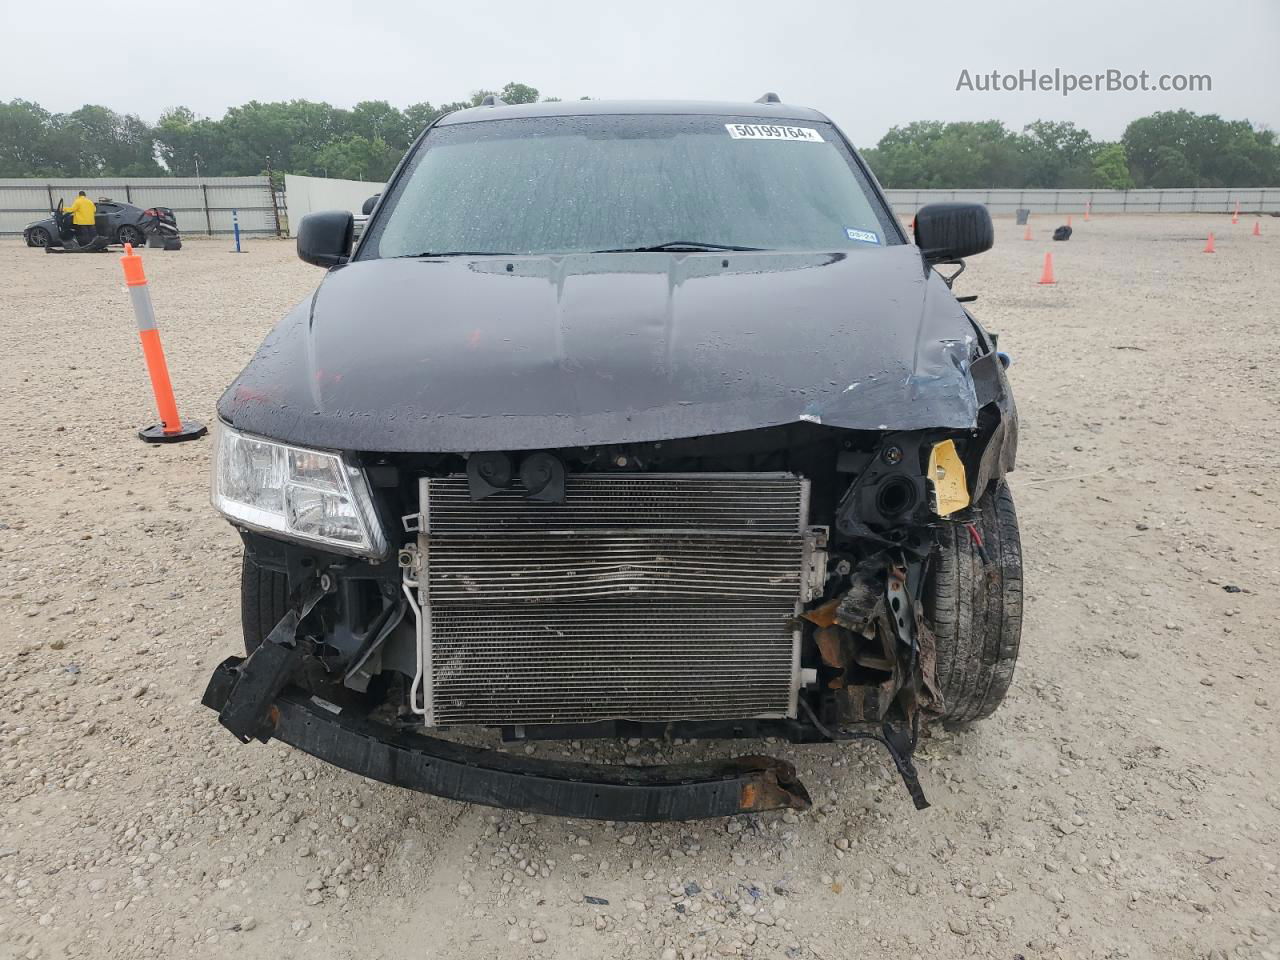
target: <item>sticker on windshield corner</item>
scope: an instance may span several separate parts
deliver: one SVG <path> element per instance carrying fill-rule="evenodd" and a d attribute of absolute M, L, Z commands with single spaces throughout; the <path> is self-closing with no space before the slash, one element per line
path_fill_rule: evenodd
<path fill-rule="evenodd" d="M 746 123 L 726 123 L 725 127 L 732 139 L 770 140 L 825 143 L 817 129 L 783 125 Z"/>
<path fill-rule="evenodd" d="M 847 239 L 879 245 L 880 239 L 875 232 L 868 231 L 851 228 L 845 228 Z"/>

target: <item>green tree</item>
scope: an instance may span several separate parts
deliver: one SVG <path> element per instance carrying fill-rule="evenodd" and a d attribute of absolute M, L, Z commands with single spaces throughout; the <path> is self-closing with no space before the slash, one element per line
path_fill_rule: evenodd
<path fill-rule="evenodd" d="M 0 177 L 16 177 L 57 174 L 56 161 L 50 154 L 49 134 L 51 115 L 37 104 L 29 101 L 15 99 L 7 103 L 0 102 Z"/>
<path fill-rule="evenodd" d="M 1183 153 L 1174 146 L 1162 145 L 1155 149 L 1152 165 L 1147 174 L 1147 186 L 1158 188 L 1167 188 L 1193 186 L 1197 184 L 1200 179 Z"/>
<path fill-rule="evenodd" d="M 1216 186 L 1260 186 L 1280 182 L 1280 149 L 1274 132 L 1256 128 L 1246 120 L 1227 121 L 1216 115 L 1200 116 L 1185 110 L 1159 113 L 1130 122 L 1116 151 L 1091 139 L 1089 132 L 1070 123 L 1040 120 L 1027 125 L 1020 134 L 1011 134 L 998 122 L 972 123 L 916 122 L 892 129 L 865 156 L 884 184 L 891 187 L 1085 187 L 1106 184 L 1158 187 Z"/>
<path fill-rule="evenodd" d="M 866 156 L 867 161 L 883 184 L 888 187 L 947 188 L 1022 186 L 1025 176 L 1022 149 L 1018 136 L 1009 132 L 1000 121 L 944 123 L 937 121 L 914 122 L 901 127 L 893 127 Z"/>
<path fill-rule="evenodd" d="M 380 138 L 370 139 L 354 134 L 327 144 L 315 154 L 307 171 L 313 175 L 343 179 L 378 181 L 387 180 L 403 153 L 401 149 L 393 147 Z"/>
<path fill-rule="evenodd" d="M 1248 120 L 1227 121 L 1215 114 L 1199 115 L 1186 110 L 1160 112 L 1133 121 L 1126 127 L 1122 139 L 1133 175 L 1140 186 L 1264 186 L 1275 182 L 1280 172 L 1280 155 L 1273 132 L 1256 129 Z"/>
<path fill-rule="evenodd" d="M 1037 120 L 1025 126 L 1021 135 L 1017 140 L 1022 159 L 1018 186 L 1043 187 L 1082 187 L 1090 185 L 1092 178 L 1092 160 L 1096 147 L 1088 131 L 1067 122 Z"/>
<path fill-rule="evenodd" d="M 405 114 L 385 101 L 364 101 L 356 104 L 343 124 L 340 117 L 339 124 L 349 132 L 371 140 L 380 139 L 392 147 L 404 152 L 415 133 L 411 133 L 411 126 Z"/>
<path fill-rule="evenodd" d="M 411 138 L 415 139 L 445 111 L 434 106 L 429 102 L 422 102 L 408 106 L 405 110 L 404 114 Z"/>
<path fill-rule="evenodd" d="M 117 113 L 103 106 L 86 105 L 69 114 L 51 114 L 31 102 L 14 100 L 0 109 L 0 164 L 10 175 L 95 176 L 120 174 L 151 175 L 163 173 L 154 156 L 154 136 L 150 127 L 137 116 Z"/>
<path fill-rule="evenodd" d="M 438 109 L 441 116 L 450 113 L 479 106 L 485 96 L 496 95 L 493 91 L 481 89 L 473 92 L 468 100 L 451 102 L 440 105 Z"/>
<path fill-rule="evenodd" d="M 1092 159 L 1092 179 L 1091 186 L 1101 189 L 1131 189 L 1134 185 L 1134 181 L 1129 169 L 1123 145 L 1117 143 L 1099 145 Z"/>
<path fill-rule="evenodd" d="M 153 127 L 137 116 L 91 104 L 66 114 L 50 113 L 29 100 L 0 101 L 0 177 L 175 174 L 216 176 L 261 174 L 270 158 L 274 171 L 382 180 L 421 131 L 445 113 L 477 106 L 491 91 L 480 88 L 464 100 L 439 104 L 423 101 L 400 108 L 384 100 L 362 101 L 349 110 L 314 101 L 251 102 L 229 108 L 221 119 L 201 118 L 182 105 L 166 110 Z M 1095 143 L 1088 131 L 1065 121 L 1038 120 L 1013 133 L 999 121 L 961 122 L 918 121 L 893 128 L 863 155 L 888 187 L 982 188 L 987 187 L 1263 186 L 1280 183 L 1280 146 L 1273 131 L 1256 128 L 1248 121 L 1182 111 L 1156 113 L 1130 122 L 1119 144 Z M 536 87 L 512 81 L 497 94 L 507 103 L 535 103 L 542 95 Z"/>
<path fill-rule="evenodd" d="M 225 138 L 222 169 L 208 171 L 218 175 L 254 175 L 264 171 L 268 155 L 278 169 L 303 172 L 312 166 L 315 155 L 328 144 L 344 134 L 343 125 L 344 113 L 327 103 L 296 100 L 287 102 L 262 103 L 255 101 L 229 109 L 219 125 Z"/>
<path fill-rule="evenodd" d="M 199 118 L 188 108 L 179 106 L 165 111 L 154 130 L 157 153 L 167 170 L 177 176 L 212 175 L 227 168 L 226 154 L 226 138 L 219 122 L 204 118 Z"/>
<path fill-rule="evenodd" d="M 522 83 L 510 82 L 505 85 L 499 94 L 500 99 L 509 104 L 527 104 L 539 102 L 539 92 L 536 88 Z"/>

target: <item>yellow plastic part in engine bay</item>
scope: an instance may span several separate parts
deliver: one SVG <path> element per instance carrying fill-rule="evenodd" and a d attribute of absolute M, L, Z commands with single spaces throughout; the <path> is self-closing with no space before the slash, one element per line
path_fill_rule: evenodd
<path fill-rule="evenodd" d="M 935 508 L 938 515 L 945 517 L 969 505 L 970 499 L 968 492 L 965 468 L 958 454 L 953 440 L 948 439 L 934 445 L 929 458 L 928 475 L 935 493 Z"/>

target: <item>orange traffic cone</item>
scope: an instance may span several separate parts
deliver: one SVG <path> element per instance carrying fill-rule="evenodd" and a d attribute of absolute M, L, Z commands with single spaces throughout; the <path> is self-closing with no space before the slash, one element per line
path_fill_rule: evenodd
<path fill-rule="evenodd" d="M 1090 218 L 1090 210 L 1091 204 L 1087 202 L 1084 210 L 1083 217 L 1084 221 L 1088 222 Z"/>
<path fill-rule="evenodd" d="M 1252 233 L 1253 236 L 1260 236 L 1260 221 L 1255 221 Z"/>
<path fill-rule="evenodd" d="M 199 438 L 208 431 L 201 422 L 180 420 L 167 365 L 156 323 L 155 315 L 141 258 L 135 254 L 131 244 L 126 243 L 121 261 L 126 283 L 134 310 L 145 363 L 150 377 L 161 423 L 138 430 L 138 437 L 148 443 L 180 442 Z"/>
<path fill-rule="evenodd" d="M 1069 213 L 1066 224 L 1069 227 L 1073 226 L 1072 225 L 1072 217 Z"/>
<path fill-rule="evenodd" d="M 1213 232 L 1209 232 L 1206 245 L 1203 251 L 1205 253 L 1215 253 L 1215 240 Z"/>
<path fill-rule="evenodd" d="M 1234 224 L 1238 224 L 1239 220 L 1239 215 L 1240 205 L 1237 199 L 1231 222 Z"/>
<path fill-rule="evenodd" d="M 1028 223 L 1025 230 L 1023 240 L 1028 241 L 1032 240 L 1032 232 L 1030 227 Z"/>
<path fill-rule="evenodd" d="M 1052 253 L 1046 251 L 1042 275 L 1038 282 L 1040 285 L 1049 285 L 1057 283 L 1054 277 L 1052 259 Z"/>

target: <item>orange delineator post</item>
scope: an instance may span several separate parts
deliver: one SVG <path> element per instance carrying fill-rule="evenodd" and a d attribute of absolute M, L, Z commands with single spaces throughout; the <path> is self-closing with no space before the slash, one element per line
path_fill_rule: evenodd
<path fill-rule="evenodd" d="M 1056 283 L 1054 276 L 1051 252 L 1046 252 L 1045 256 L 1043 269 L 1041 278 L 1039 279 L 1038 284 L 1047 285 L 1051 285 Z"/>
<path fill-rule="evenodd" d="M 131 244 L 125 244 L 125 253 L 121 260 L 125 281 L 133 305 L 145 361 L 152 385 L 161 423 L 140 429 L 139 437 L 147 442 L 176 442 L 198 438 L 207 432 L 203 424 L 193 421 L 184 422 L 180 419 L 147 285 L 142 259 L 134 253 Z"/>
<path fill-rule="evenodd" d="M 1254 224 L 1252 234 L 1254 236 L 1260 236 L 1260 221 L 1255 221 Z"/>
<path fill-rule="evenodd" d="M 1031 228 L 1029 224 L 1026 227 L 1023 238 L 1024 241 L 1029 241 L 1033 239 Z"/>

